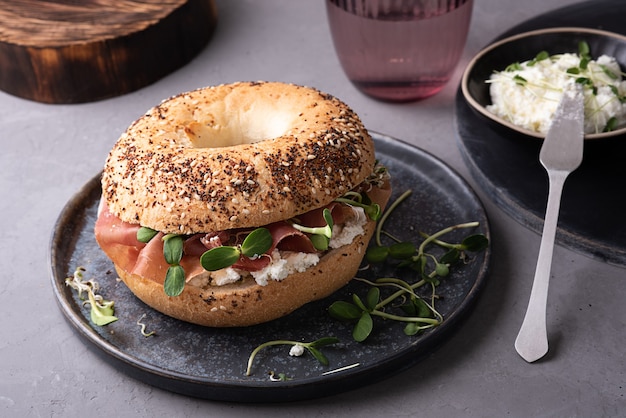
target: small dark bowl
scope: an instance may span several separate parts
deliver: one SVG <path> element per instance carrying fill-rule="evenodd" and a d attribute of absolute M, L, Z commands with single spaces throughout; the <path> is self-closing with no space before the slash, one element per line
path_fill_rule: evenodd
<path fill-rule="evenodd" d="M 503 70 L 511 63 L 531 60 L 540 52 L 545 50 L 552 55 L 562 53 L 578 53 L 578 43 L 585 41 L 589 46 L 592 57 L 595 59 L 604 54 L 615 57 L 623 71 L 626 66 L 626 37 L 618 34 L 594 29 L 569 27 L 536 30 L 516 35 L 498 41 L 490 45 L 477 54 L 469 63 L 463 75 L 461 83 L 462 93 L 468 104 L 481 116 L 485 117 L 489 122 L 497 125 L 496 129 L 512 130 L 518 134 L 532 138 L 543 139 L 545 135 L 519 127 L 489 112 L 486 108 L 491 102 L 488 80 L 493 72 Z M 585 140 L 609 138 L 626 134 L 626 126 L 614 131 L 585 135 Z"/>

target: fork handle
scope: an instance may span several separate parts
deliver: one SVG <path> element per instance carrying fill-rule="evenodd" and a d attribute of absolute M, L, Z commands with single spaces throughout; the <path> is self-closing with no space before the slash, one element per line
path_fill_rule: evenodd
<path fill-rule="evenodd" d="M 528 362 L 533 362 L 543 357 L 548 351 L 548 344 L 546 324 L 546 310 L 548 290 L 554 246 L 562 191 L 564 184 L 569 172 L 559 171 L 548 172 L 549 178 L 549 188 L 548 199 L 538 259 L 528 307 L 520 330 L 515 342 L 515 347 L 520 356 Z"/>

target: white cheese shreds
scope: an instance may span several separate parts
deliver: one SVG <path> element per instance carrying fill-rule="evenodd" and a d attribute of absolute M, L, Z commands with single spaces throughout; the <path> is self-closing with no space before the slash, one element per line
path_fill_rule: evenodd
<path fill-rule="evenodd" d="M 492 105 L 487 106 L 487 110 L 517 126 L 543 134 L 547 132 L 566 85 L 582 78 L 588 79 L 590 83 L 584 84 L 585 108 L 585 133 L 589 134 L 603 132 L 611 118 L 615 118 L 616 127 L 626 124 L 626 104 L 620 102 L 620 97 L 626 96 L 626 81 L 623 81 L 619 65 L 615 58 L 604 55 L 595 60 L 589 61 L 586 69 L 582 69 L 579 74 L 572 73 L 570 69 L 579 68 L 581 57 L 576 54 L 566 53 L 539 60 L 527 61 L 507 70 L 494 73 L 489 79 Z"/>
<path fill-rule="evenodd" d="M 292 346 L 289 352 L 289 355 L 298 357 L 302 355 L 303 355 L 305 350 L 303 346 L 299 344 L 296 344 Z"/>
<path fill-rule="evenodd" d="M 341 230 L 337 231 L 333 231 L 333 235 L 329 243 L 329 248 L 338 248 L 342 246 L 351 244 L 357 236 L 364 234 L 364 226 L 368 220 L 363 208 L 359 207 L 350 207 L 356 215 L 348 220 Z"/>
<path fill-rule="evenodd" d="M 272 254 L 272 262 L 262 270 L 250 273 L 258 284 L 262 286 L 266 286 L 269 280 L 274 280 L 281 281 L 289 275 L 298 272 L 303 272 L 308 268 L 315 265 L 319 262 L 319 255 L 314 253 L 281 252 L 276 249 Z"/>
<path fill-rule="evenodd" d="M 211 272 L 211 278 L 213 279 L 213 283 L 218 286 L 222 286 L 228 284 L 233 283 L 239 280 L 241 276 L 234 268 L 230 267 Z"/>

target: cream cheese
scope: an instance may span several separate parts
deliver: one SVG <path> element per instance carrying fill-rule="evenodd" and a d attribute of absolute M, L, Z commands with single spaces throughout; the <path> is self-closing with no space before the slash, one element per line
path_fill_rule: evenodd
<path fill-rule="evenodd" d="M 314 253 L 286 252 L 282 252 L 275 250 L 272 254 L 272 262 L 262 270 L 250 273 L 259 285 L 264 286 L 271 280 L 281 281 L 289 275 L 298 272 L 302 272 L 318 263 L 320 258 L 318 254 Z"/>
<path fill-rule="evenodd" d="M 571 69 L 579 67 L 581 60 L 580 55 L 568 53 L 552 56 L 546 59 L 526 61 L 511 69 L 493 73 L 489 80 L 492 105 L 486 107 L 488 111 L 522 128 L 545 134 L 547 132 L 566 85 L 582 78 L 590 80 L 584 87 L 585 105 L 585 133 L 590 134 L 603 132 L 611 118 L 615 118 L 616 127 L 626 124 L 626 105 L 619 100 L 626 95 L 626 81 L 622 80 L 621 70 L 615 58 L 603 55 L 596 60 L 589 61 L 586 69 L 579 74 L 573 74 Z"/>
<path fill-rule="evenodd" d="M 303 272 L 307 269 L 318 264 L 320 259 L 319 254 L 275 250 L 271 255 L 271 263 L 261 270 L 253 272 L 246 272 L 230 267 L 215 271 L 201 273 L 189 280 L 190 284 L 198 287 L 221 286 L 236 282 L 244 276 L 251 275 L 259 285 L 264 286 L 271 280 L 279 281 L 296 272 Z M 352 207 L 355 215 L 348 220 L 343 226 L 335 226 L 332 237 L 329 243 L 329 248 L 332 249 L 351 244 L 356 237 L 364 234 L 364 226 L 368 221 L 367 216 L 362 208 Z"/>

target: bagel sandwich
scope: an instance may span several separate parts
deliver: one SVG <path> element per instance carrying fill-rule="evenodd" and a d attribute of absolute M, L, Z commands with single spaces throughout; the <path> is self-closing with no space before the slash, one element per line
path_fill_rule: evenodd
<path fill-rule="evenodd" d="M 102 175 L 102 193 L 95 229 L 96 242 L 113 263 L 118 276 L 140 300 L 160 312 L 181 320 L 210 327 L 231 327 L 255 325 L 287 315 L 308 302 L 328 296 L 349 282 L 355 276 L 375 229 L 376 219 L 387 203 L 391 192 L 389 173 L 376 162 L 373 140 L 356 114 L 344 102 L 313 88 L 277 82 L 243 82 L 198 89 L 169 98 L 148 111 L 124 132 L 110 151 Z"/>

